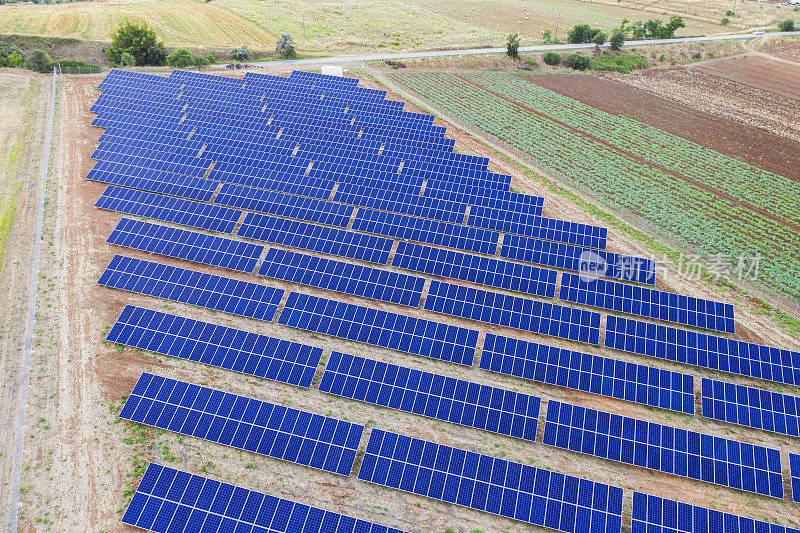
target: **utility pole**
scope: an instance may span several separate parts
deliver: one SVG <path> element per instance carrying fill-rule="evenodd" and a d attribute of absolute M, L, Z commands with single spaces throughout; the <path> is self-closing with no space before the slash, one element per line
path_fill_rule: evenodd
<path fill-rule="evenodd" d="M 562 15 L 562 11 L 559 11 L 556 25 L 555 30 L 554 36 L 554 40 L 557 40 L 557 36 L 558 28 L 560 21 L 560 19 Z"/>

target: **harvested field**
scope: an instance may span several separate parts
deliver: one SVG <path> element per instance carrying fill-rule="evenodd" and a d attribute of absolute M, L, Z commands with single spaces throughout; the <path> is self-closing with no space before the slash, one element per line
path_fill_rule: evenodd
<path fill-rule="evenodd" d="M 692 67 L 702 72 L 783 97 L 793 99 L 800 102 L 800 66 L 783 61 L 777 61 L 759 54 L 700 63 Z"/>
<path fill-rule="evenodd" d="M 774 46 L 770 46 L 763 49 L 763 52 L 782 59 L 795 62 L 800 64 L 800 42 L 780 44 Z"/>
<path fill-rule="evenodd" d="M 800 181 L 800 143 L 755 127 L 746 125 L 734 119 L 717 115 L 668 99 L 604 76 L 560 74 L 533 74 L 526 77 L 540 86 L 614 115 L 622 116 L 648 124 L 703 146 L 778 174 Z"/>

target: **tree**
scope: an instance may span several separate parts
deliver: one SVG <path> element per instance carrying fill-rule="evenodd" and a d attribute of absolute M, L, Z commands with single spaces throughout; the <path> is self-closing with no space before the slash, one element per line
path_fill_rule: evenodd
<path fill-rule="evenodd" d="M 184 49 L 179 49 L 168 56 L 167 61 L 167 65 L 174 67 L 186 67 L 193 66 L 195 63 L 191 53 Z"/>
<path fill-rule="evenodd" d="M 596 35 L 595 35 L 592 41 L 596 46 L 599 49 L 600 46 L 604 45 L 607 39 L 607 35 L 604 32 L 600 32 Z"/>
<path fill-rule="evenodd" d="M 778 23 L 778 29 L 782 32 L 788 32 L 795 31 L 796 27 L 794 21 L 791 19 L 787 19 Z"/>
<path fill-rule="evenodd" d="M 558 53 L 550 51 L 551 52 L 546 52 L 543 56 L 543 60 L 547 65 L 554 66 L 558 65 L 561 61 L 561 57 Z"/>
<path fill-rule="evenodd" d="M 625 32 L 620 28 L 615 28 L 612 33 L 610 41 L 610 51 L 619 51 L 622 47 L 624 43 L 625 39 Z"/>
<path fill-rule="evenodd" d="M 192 57 L 193 65 L 199 70 L 206 67 L 210 64 L 209 59 L 203 56 L 197 55 Z"/>
<path fill-rule="evenodd" d="M 120 59 L 120 63 L 123 67 L 134 66 L 135 66 L 136 62 L 134 57 L 129 53 L 124 51 L 121 55 Z"/>
<path fill-rule="evenodd" d="M 548 44 L 552 42 L 552 35 L 550 30 L 548 29 L 549 30 L 544 30 L 542 34 L 542 39 L 543 43 Z"/>
<path fill-rule="evenodd" d="M 507 40 L 507 55 L 514 59 L 519 59 L 519 55 L 518 51 L 520 43 L 519 37 L 517 33 L 508 35 Z"/>
<path fill-rule="evenodd" d="M 730 23 L 730 19 L 727 17 L 723 17 L 721 21 L 722 26 L 723 25 L 727 25 Z"/>
<path fill-rule="evenodd" d="M 147 48 L 145 56 L 145 64 L 153 66 L 165 66 L 168 54 L 168 53 L 163 43 L 158 43 L 155 45 Z"/>
<path fill-rule="evenodd" d="M 673 38 L 676 31 L 681 28 L 685 28 L 686 25 L 682 17 L 678 15 L 673 15 L 670 19 L 659 38 Z"/>
<path fill-rule="evenodd" d="M 725 14 L 726 17 L 731 17 L 735 15 L 734 11 L 730 10 L 727 10 Z"/>
<path fill-rule="evenodd" d="M 590 42 L 590 35 L 591 29 L 588 24 L 578 24 L 580 25 L 575 25 L 573 29 L 568 32 L 567 42 L 573 44 L 587 43 Z"/>
<path fill-rule="evenodd" d="M 564 61 L 565 65 L 575 70 L 586 70 L 590 65 L 591 60 L 590 57 L 583 55 L 579 53 L 572 53 L 566 57 Z"/>
<path fill-rule="evenodd" d="M 163 43 L 158 43 L 157 40 L 155 30 L 146 24 L 138 25 L 125 19 L 123 20 L 112 34 L 112 43 L 106 50 L 107 58 L 114 64 L 120 64 L 122 54 L 126 52 L 133 56 L 137 65 L 143 65 L 147 64 L 147 52 L 150 47 L 164 47 Z"/>
<path fill-rule="evenodd" d="M 291 36 L 286 34 L 282 34 L 278 39 L 276 45 L 276 52 L 284 58 L 288 59 L 296 57 L 296 50 Z"/>
<path fill-rule="evenodd" d="M 46 73 L 50 71 L 52 61 L 48 54 L 39 49 L 36 49 L 28 56 L 25 62 L 25 67 L 31 70 L 42 73 Z"/>
<path fill-rule="evenodd" d="M 249 49 L 245 46 L 240 47 L 242 48 L 234 49 L 231 53 L 232 59 L 239 61 L 244 61 L 248 60 L 249 56 Z"/>

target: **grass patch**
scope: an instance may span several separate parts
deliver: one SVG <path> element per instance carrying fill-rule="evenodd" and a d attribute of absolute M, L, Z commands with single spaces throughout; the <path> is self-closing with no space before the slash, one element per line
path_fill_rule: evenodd
<path fill-rule="evenodd" d="M 592 58 L 590 64 L 590 69 L 597 71 L 614 71 L 622 73 L 629 73 L 637 69 L 647 68 L 648 64 L 646 57 L 635 54 L 602 54 Z"/>

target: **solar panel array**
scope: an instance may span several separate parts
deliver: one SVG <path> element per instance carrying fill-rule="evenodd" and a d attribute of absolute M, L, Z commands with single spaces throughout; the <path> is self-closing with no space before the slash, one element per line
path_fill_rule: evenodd
<path fill-rule="evenodd" d="M 122 519 L 123 523 L 159 533 L 176 531 L 269 532 L 316 533 L 322 531 L 333 533 L 402 533 L 400 530 L 266 494 L 156 464 L 150 462 Z"/>
<path fill-rule="evenodd" d="M 533 295 L 551 298 L 555 296 L 557 273 L 556 271 L 450 250 L 400 241 L 392 261 L 392 265 L 401 268 L 443 277 L 456 279 Z"/>
<path fill-rule="evenodd" d="M 482 348 L 480 363 L 482 369 L 554 385 L 690 414 L 695 413 L 694 377 L 686 374 L 574 351 L 487 333 Z"/>
<path fill-rule="evenodd" d="M 593 344 L 599 344 L 600 314 L 592 312 L 485 290 L 433 280 L 430 285 L 424 308 L 427 310 L 537 333 Z"/>
<path fill-rule="evenodd" d="M 606 347 L 688 364 L 787 384 L 800 385 L 800 352 L 789 351 L 692 331 L 608 315 L 605 338 Z"/>
<path fill-rule="evenodd" d="M 672 533 L 796 533 L 800 530 L 745 517 L 634 491 L 633 496 L 632 518 L 631 529 L 632 533 L 649 533 L 653 532 Z"/>
<path fill-rule="evenodd" d="M 284 382 L 306 388 L 310 387 L 323 351 L 319 348 L 214 324 L 130 305 L 126 305 L 107 337 L 107 341 L 223 368 L 268 379 Z"/>
<path fill-rule="evenodd" d="M 120 418 L 264 455 L 347 476 L 351 473 L 364 427 L 360 425 L 295 409 L 151 374 L 144 372 L 140 377 L 120 413 Z"/>
<path fill-rule="evenodd" d="M 562 276 L 559 300 L 583 304 L 621 312 L 729 333 L 735 333 L 735 325 L 732 304 L 717 302 L 606 280 L 589 278 L 565 272 Z"/>
<path fill-rule="evenodd" d="M 800 437 L 800 397 L 742 385 L 738 385 L 718 380 L 702 378 L 702 413 L 704 417 L 792 436 Z"/>
<path fill-rule="evenodd" d="M 274 317 L 284 293 L 283 290 L 243 281 L 119 255 L 115 255 L 98 282 L 98 284 L 216 310 L 262 320 L 271 321 Z"/>
<path fill-rule="evenodd" d="M 367 235 L 350 231 L 253 213 L 247 213 L 237 234 L 244 237 L 276 244 L 283 245 L 380 264 L 387 264 L 393 242 L 389 239 Z"/>
<path fill-rule="evenodd" d="M 258 271 L 260 275 L 364 297 L 414 307 L 419 306 L 425 279 L 418 277 L 295 252 L 274 248 L 270 248 Z"/>
<path fill-rule="evenodd" d="M 364 358 L 333 351 L 319 386 L 321 391 L 399 410 L 535 442 L 539 414 L 540 398 L 507 390 Z"/>
<path fill-rule="evenodd" d="M 281 324 L 400 351 L 471 366 L 474 358 L 478 336 L 478 331 L 436 322 L 298 293 L 291 292 L 278 321 Z"/>
<path fill-rule="evenodd" d="M 245 272 L 252 272 L 264 250 L 263 246 L 205 234 L 123 217 L 107 240 L 108 243 L 162 255 Z"/>
<path fill-rule="evenodd" d="M 123 164 L 100 161 L 92 169 L 86 177 L 86 179 L 129 188 L 205 202 L 210 200 L 219 185 L 216 181 L 177 174 Z"/>
<path fill-rule="evenodd" d="M 780 454 L 778 450 L 641 420 L 610 413 L 549 400 L 544 431 L 544 444 L 715 484 L 783 499 L 783 483 Z"/>
<path fill-rule="evenodd" d="M 792 500 L 797 503 L 800 503 L 800 454 L 790 453 L 789 452 L 790 473 L 792 496 Z"/>
<path fill-rule="evenodd" d="M 358 476 L 362 480 L 538 525 L 569 533 L 618 533 L 621 529 L 622 499 L 623 493 L 621 488 L 435 443 L 373 428 L 370 434 L 366 450 Z"/>

